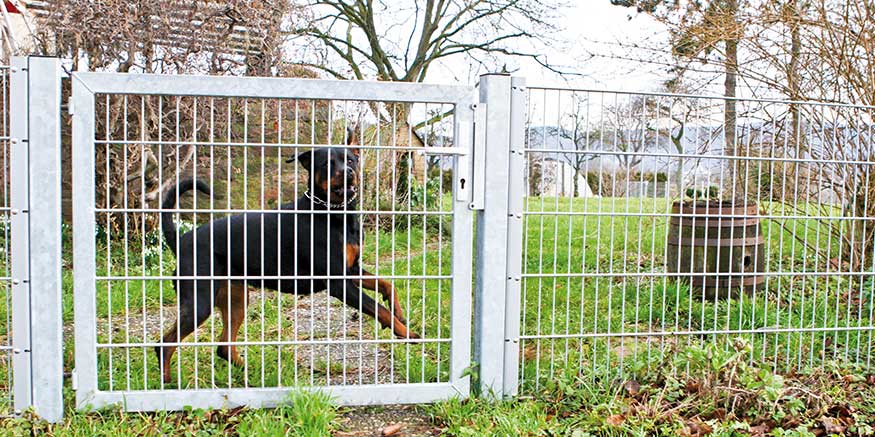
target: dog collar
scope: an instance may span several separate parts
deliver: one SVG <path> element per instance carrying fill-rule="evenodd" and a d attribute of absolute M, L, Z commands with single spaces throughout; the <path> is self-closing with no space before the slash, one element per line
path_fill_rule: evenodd
<path fill-rule="evenodd" d="M 357 199 L 358 193 L 355 193 L 351 198 L 347 199 L 347 203 L 330 203 L 310 193 L 309 190 L 306 190 L 303 195 L 307 198 L 311 200 L 311 202 L 319 205 L 324 206 L 330 209 L 345 209 Z"/>

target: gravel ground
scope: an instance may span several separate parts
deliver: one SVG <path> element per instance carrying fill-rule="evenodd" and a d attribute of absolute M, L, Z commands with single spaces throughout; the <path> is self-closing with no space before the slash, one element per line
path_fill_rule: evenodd
<path fill-rule="evenodd" d="M 282 298 L 281 323 L 274 320 L 265 329 L 265 338 L 290 340 L 361 339 L 367 340 L 376 338 L 374 320 L 370 317 L 361 317 L 358 312 L 324 292 L 311 295 L 295 297 L 291 296 Z M 283 352 L 283 360 L 296 362 L 302 378 L 308 383 L 313 368 L 314 384 L 325 384 L 329 379 L 331 384 L 358 384 L 391 383 L 400 376 L 393 375 L 390 357 L 390 348 L 386 345 L 345 343 L 341 344 L 319 344 L 298 346 Z M 161 324 L 167 327 L 176 322 L 176 305 L 167 305 L 162 309 L 132 310 L 127 318 L 123 315 L 114 315 L 110 321 L 104 318 L 98 320 L 97 328 L 99 335 L 106 337 L 111 328 L 117 341 L 128 333 L 130 342 L 159 342 L 164 330 Z M 257 328 L 261 321 L 262 292 L 251 290 L 249 296 L 248 322 L 250 329 Z M 199 340 L 210 341 L 211 320 L 207 320 L 199 330 Z M 277 306 L 276 292 L 264 291 L 263 298 L 265 306 Z M 222 323 L 218 316 L 214 316 L 215 334 L 217 338 L 222 329 Z M 68 324 L 64 329 L 65 338 L 72 339 L 74 325 Z M 243 338 L 243 329 L 238 338 Z M 241 348 L 241 353 L 246 353 L 245 348 Z"/>
<path fill-rule="evenodd" d="M 278 328 L 282 330 L 280 338 L 306 340 L 311 338 L 322 339 L 375 339 L 374 320 L 369 317 L 362 318 L 359 314 L 323 292 L 307 296 L 283 298 L 280 327 L 274 326 L 266 330 L 266 337 L 276 338 Z M 328 378 L 332 384 L 389 383 L 393 380 L 388 348 L 384 346 L 353 344 L 320 344 L 295 348 L 295 354 L 284 355 L 284 360 L 296 362 L 302 379 L 308 380 L 312 365 L 317 384 L 324 384 Z M 384 430 L 395 431 L 391 436 L 437 436 L 440 431 L 420 407 L 403 405 L 389 405 L 374 407 L 344 407 L 339 411 L 337 436 L 382 436 Z M 106 318 L 97 320 L 98 333 L 105 336 L 111 328 L 117 339 L 127 331 L 131 342 L 143 341 L 145 331 L 146 342 L 158 341 L 163 333 L 161 322 L 163 316 L 164 326 L 169 326 L 176 321 L 176 306 L 163 306 L 163 314 L 156 308 L 131 313 L 127 319 L 122 315 L 113 316 L 110 324 Z M 262 301 L 262 292 L 251 290 L 249 297 L 248 323 L 257 326 L 261 321 L 260 309 Z M 264 305 L 276 305 L 276 294 L 271 291 L 264 291 Z M 201 339 L 209 340 L 210 320 L 202 326 Z M 74 327 L 71 323 L 64 327 L 64 336 L 72 340 Z M 216 336 L 222 330 L 221 320 L 217 318 L 215 322 Z"/>
<path fill-rule="evenodd" d="M 338 437 L 382 436 L 384 430 L 399 429 L 396 433 L 387 435 L 398 436 L 430 436 L 439 435 L 441 430 L 431 423 L 429 416 L 416 406 L 396 405 L 389 406 L 349 408 L 342 411 L 339 418 L 340 428 L 334 435 Z"/>

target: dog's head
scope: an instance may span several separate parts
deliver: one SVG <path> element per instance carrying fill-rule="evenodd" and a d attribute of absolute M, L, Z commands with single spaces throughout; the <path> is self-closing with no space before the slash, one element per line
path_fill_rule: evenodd
<path fill-rule="evenodd" d="M 351 202 L 357 197 L 359 190 L 360 152 L 358 148 L 320 147 L 299 154 L 286 162 L 298 161 L 308 172 L 308 186 L 312 195 L 331 204 L 346 204 Z M 347 133 L 347 145 L 358 145 L 355 133 L 351 128 Z"/>

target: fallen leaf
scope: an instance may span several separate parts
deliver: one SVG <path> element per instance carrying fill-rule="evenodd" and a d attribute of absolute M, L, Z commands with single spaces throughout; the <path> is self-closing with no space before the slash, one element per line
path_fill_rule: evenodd
<path fill-rule="evenodd" d="M 613 415 L 609 416 L 606 420 L 606 423 L 613 426 L 619 426 L 623 423 L 624 419 L 625 419 L 623 415 L 622 415 L 616 414 L 618 415 Z"/>
<path fill-rule="evenodd" d="M 760 424 L 749 428 L 749 432 L 751 436 L 758 437 L 764 436 L 772 431 L 772 427 L 767 424 Z"/>
<path fill-rule="evenodd" d="M 697 420 L 687 424 L 685 427 L 686 434 L 691 437 L 703 437 L 711 434 L 713 430 L 711 426 L 703 422 Z"/>
<path fill-rule="evenodd" d="M 843 434 L 846 428 L 837 419 L 829 417 L 821 417 L 821 424 L 827 434 Z"/>
<path fill-rule="evenodd" d="M 538 353 L 538 347 L 530 343 L 521 350 L 521 355 L 525 361 L 529 361 L 533 360 L 537 357 Z"/>
<path fill-rule="evenodd" d="M 636 396 L 640 391 L 641 386 L 637 381 L 633 380 L 629 380 L 624 383 L 624 388 L 627 393 L 632 396 Z"/>
<path fill-rule="evenodd" d="M 404 426 L 404 423 L 398 423 L 391 425 L 387 426 L 381 429 L 381 436 L 391 436 L 396 434 L 402 430 Z"/>
<path fill-rule="evenodd" d="M 828 414 L 830 414 L 838 418 L 852 417 L 854 410 L 851 405 L 841 404 L 837 404 L 832 407 L 828 410 Z"/>

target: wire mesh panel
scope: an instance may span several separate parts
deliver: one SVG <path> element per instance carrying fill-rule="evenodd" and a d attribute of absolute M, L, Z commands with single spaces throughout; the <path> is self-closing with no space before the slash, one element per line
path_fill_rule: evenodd
<path fill-rule="evenodd" d="M 80 406 L 124 402 L 128 410 L 171 409 L 185 406 L 270 405 L 281 399 L 290 387 L 317 387 L 334 393 L 342 403 L 382 403 L 428 401 L 468 390 L 462 371 L 469 352 L 470 276 L 470 220 L 464 188 L 472 90 L 468 88 L 296 80 L 208 78 L 78 74 L 74 78 L 74 167 L 83 171 L 73 183 L 81 198 L 75 202 L 75 233 L 77 361 Z"/>
<path fill-rule="evenodd" d="M 834 359 L 869 366 L 872 359 L 873 300 L 875 293 L 875 206 L 872 108 L 845 105 L 753 100 L 730 100 L 666 94 L 639 94 L 530 87 L 528 93 L 521 298 L 520 375 L 522 390 L 533 390 L 563 372 L 602 374 L 633 371 L 647 366 L 683 365 L 683 360 L 671 361 L 691 346 L 707 344 L 750 351 L 749 360 L 780 370 L 792 370 Z"/>

